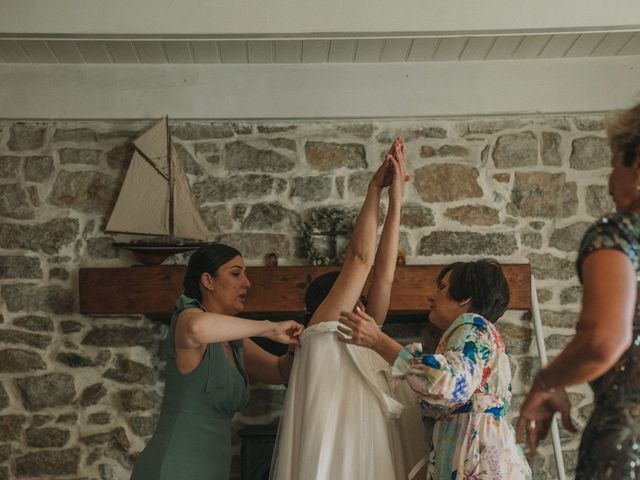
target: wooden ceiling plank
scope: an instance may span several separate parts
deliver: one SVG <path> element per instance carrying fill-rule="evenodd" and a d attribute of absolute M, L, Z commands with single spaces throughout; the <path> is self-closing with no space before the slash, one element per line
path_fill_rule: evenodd
<path fill-rule="evenodd" d="M 225 40 L 217 42 L 220 50 L 220 62 L 224 64 L 240 64 L 247 63 L 243 42 Z"/>
<path fill-rule="evenodd" d="M 437 38 L 416 38 L 411 47 L 408 58 L 408 62 L 420 62 L 431 61 L 439 43 Z"/>
<path fill-rule="evenodd" d="M 29 60 L 26 54 L 23 50 L 15 40 L 0 40 L 0 57 L 2 57 L 5 63 L 29 63 Z"/>
<path fill-rule="evenodd" d="M 280 41 L 273 41 L 274 63 L 300 63 L 302 44 L 300 40 L 278 40 Z"/>
<path fill-rule="evenodd" d="M 164 41 L 162 42 L 166 56 L 167 63 L 174 64 L 193 64 L 193 59 L 191 55 L 189 42 L 180 40 L 181 41 Z"/>
<path fill-rule="evenodd" d="M 601 43 L 596 47 L 592 53 L 592 56 L 613 56 L 628 42 L 633 35 L 633 32 L 617 32 L 613 33 L 608 33 Z"/>
<path fill-rule="evenodd" d="M 332 63 L 350 63 L 354 61 L 354 57 L 356 44 L 356 40 L 352 39 L 339 39 L 330 41 L 329 56 L 328 61 Z"/>
<path fill-rule="evenodd" d="M 517 47 L 513 53 L 511 58 L 518 59 L 532 59 L 537 58 L 540 53 L 551 39 L 551 35 L 532 35 L 530 36 L 525 36 Z"/>
<path fill-rule="evenodd" d="M 459 57 L 459 60 L 466 61 L 482 60 L 486 57 L 496 38 L 492 36 L 484 36 L 482 37 L 470 37 Z"/>
<path fill-rule="evenodd" d="M 203 41 L 192 41 L 193 53 L 196 64 L 214 64 L 221 63 L 220 54 L 217 41 L 205 40 Z"/>
<path fill-rule="evenodd" d="M 503 36 L 495 38 L 496 40 L 484 59 L 492 60 L 512 59 L 516 51 L 520 46 L 522 42 L 521 36 Z"/>
<path fill-rule="evenodd" d="M 36 63 L 51 64 L 58 63 L 56 57 L 49 48 L 44 40 L 19 40 L 20 45 L 30 60 L 31 63 Z"/>
<path fill-rule="evenodd" d="M 105 42 L 98 40 L 93 40 L 89 41 L 77 41 L 76 44 L 79 51 L 85 62 L 91 64 L 108 64 L 112 63 L 111 57 L 105 47 Z"/>
<path fill-rule="evenodd" d="M 452 37 L 450 38 L 443 38 L 440 43 L 433 57 L 433 61 L 453 61 L 458 59 L 467 42 L 466 37 Z"/>
<path fill-rule="evenodd" d="M 268 64 L 273 63 L 272 49 L 272 42 L 265 40 L 252 40 L 247 42 L 248 62 L 252 64 Z"/>
<path fill-rule="evenodd" d="M 303 40 L 302 45 L 302 50 L 301 55 L 302 59 L 302 63 L 322 63 L 326 62 L 328 55 L 330 44 L 329 40 Z"/>

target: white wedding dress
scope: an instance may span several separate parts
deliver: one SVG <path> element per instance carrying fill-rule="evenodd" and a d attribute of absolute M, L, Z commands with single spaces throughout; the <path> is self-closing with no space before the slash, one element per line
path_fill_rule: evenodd
<path fill-rule="evenodd" d="M 338 322 L 326 322 L 310 326 L 301 337 L 301 346 L 296 352 L 279 427 L 270 473 L 270 480 L 406 480 L 412 468 L 427 453 L 418 403 L 404 381 L 394 385 L 389 382 L 387 374 L 389 367 L 381 357 L 369 349 L 345 344 L 338 341 L 335 333 Z"/>

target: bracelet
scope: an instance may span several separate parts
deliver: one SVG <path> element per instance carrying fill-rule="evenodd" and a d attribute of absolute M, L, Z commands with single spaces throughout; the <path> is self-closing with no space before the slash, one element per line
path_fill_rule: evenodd
<path fill-rule="evenodd" d="M 542 375 L 542 371 L 540 370 L 536 376 L 535 378 L 535 382 L 540 388 L 542 390 L 546 392 L 553 392 L 556 390 L 552 387 L 549 387 L 545 381 L 544 380 Z"/>

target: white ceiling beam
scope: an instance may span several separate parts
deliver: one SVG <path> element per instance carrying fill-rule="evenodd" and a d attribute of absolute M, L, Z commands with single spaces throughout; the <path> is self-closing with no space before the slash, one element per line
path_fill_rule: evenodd
<path fill-rule="evenodd" d="M 0 116 L 5 118 L 46 119 L 111 119 L 155 118 L 167 114 L 173 118 L 197 119 L 320 118 L 351 118 L 443 116 L 604 111 L 629 105 L 638 93 L 637 73 L 640 69 L 640 56 L 579 59 L 443 62 L 404 64 L 366 64 L 208 65 L 0 65 Z"/>
<path fill-rule="evenodd" d="M 0 33 L 30 36 L 117 36 L 125 37 L 148 36 L 225 36 L 250 38 L 264 36 L 286 37 L 389 35 L 415 33 L 433 34 L 481 32 L 579 32 L 597 30 L 637 29 L 640 24 L 640 11 L 637 0 L 617 0 L 613 2 L 598 0 L 536 0 L 532 1 L 490 0 L 475 2 L 464 0 L 406 0 L 401 3 L 377 0 L 215 0 L 0 0 Z"/>

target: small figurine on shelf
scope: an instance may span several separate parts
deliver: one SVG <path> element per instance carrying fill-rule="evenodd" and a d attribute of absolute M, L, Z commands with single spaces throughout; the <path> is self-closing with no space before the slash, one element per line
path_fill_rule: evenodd
<path fill-rule="evenodd" d="M 400 250 L 398 250 L 396 262 L 396 265 L 401 266 L 407 265 L 406 264 L 406 255 L 404 251 Z"/>
<path fill-rule="evenodd" d="M 278 266 L 278 253 L 274 252 L 272 252 L 265 255 L 265 266 L 271 267 L 275 267 Z"/>

